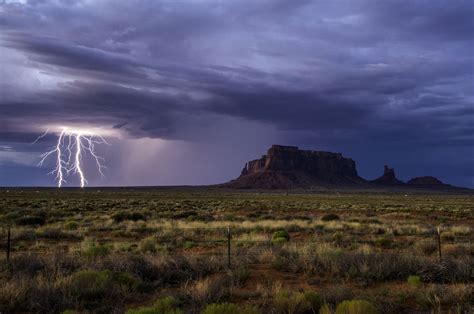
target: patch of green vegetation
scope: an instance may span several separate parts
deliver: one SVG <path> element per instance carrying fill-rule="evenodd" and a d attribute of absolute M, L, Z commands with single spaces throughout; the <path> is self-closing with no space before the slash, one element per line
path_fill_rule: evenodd
<path fill-rule="evenodd" d="M 284 290 L 277 293 L 273 298 L 273 303 L 278 313 L 304 313 L 311 310 L 312 306 L 311 302 L 307 299 L 304 293 L 296 292 L 289 292 Z"/>
<path fill-rule="evenodd" d="M 276 231 L 272 236 L 272 243 L 277 244 L 282 244 L 290 240 L 290 236 L 288 232 L 285 230 L 278 230 L 280 231 Z"/>
<path fill-rule="evenodd" d="M 109 255 L 113 247 L 109 244 L 97 244 L 93 243 L 86 248 L 82 254 L 86 257 L 94 258 L 101 257 Z"/>
<path fill-rule="evenodd" d="M 422 285 L 421 277 L 419 276 L 412 275 L 407 278 L 407 283 L 411 285 L 411 286 L 418 287 Z"/>

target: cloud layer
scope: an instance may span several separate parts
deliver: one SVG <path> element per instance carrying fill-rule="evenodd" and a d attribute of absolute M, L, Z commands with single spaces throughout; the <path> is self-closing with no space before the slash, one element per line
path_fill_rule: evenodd
<path fill-rule="evenodd" d="M 309 148 L 341 151 L 357 160 L 363 175 L 374 176 L 380 171 L 376 166 L 389 163 L 400 169 L 402 176 L 432 174 L 452 183 L 474 186 L 473 146 L 474 142 L 473 37 L 474 21 L 471 1 L 420 1 L 402 4 L 397 1 L 188 1 L 31 1 L 0 1 L 0 62 L 0 144 L 10 147 L 8 157 L 0 151 L 0 168 L 31 149 L 23 144 L 42 133 L 47 125 L 91 125 L 117 129 L 134 145 L 146 137 L 178 146 L 186 145 L 187 159 L 180 162 L 195 164 L 194 156 L 210 155 L 202 164 L 217 161 L 220 150 L 227 163 L 219 164 L 224 174 L 181 176 L 179 165 L 170 161 L 160 169 L 177 168 L 167 178 L 174 183 L 208 183 L 228 179 L 237 172 L 244 158 L 258 156 L 272 140 Z M 115 178 L 113 183 L 128 184 L 125 179 Z M 0 184 L 9 184 L 4 175 Z M 13 159 L 11 149 L 19 153 Z M 229 166 L 238 169 L 229 173 Z"/>

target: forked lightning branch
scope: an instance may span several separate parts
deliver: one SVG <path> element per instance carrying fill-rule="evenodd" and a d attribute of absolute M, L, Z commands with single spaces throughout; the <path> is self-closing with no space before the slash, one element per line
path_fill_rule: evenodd
<path fill-rule="evenodd" d="M 104 159 L 96 153 L 96 145 L 104 144 L 108 144 L 106 140 L 100 135 L 88 130 L 84 130 L 70 129 L 66 127 L 59 132 L 56 144 L 52 149 L 40 155 L 41 159 L 37 165 L 42 167 L 46 160 L 51 159 L 55 159 L 55 166 L 49 174 L 54 175 L 57 182 L 57 186 L 61 187 L 67 182 L 66 178 L 72 175 L 77 175 L 80 181 L 80 186 L 83 187 L 88 183 L 85 174 L 83 167 L 82 158 L 88 156 L 94 161 L 101 176 L 103 176 L 104 164 L 103 166 Z M 45 132 L 32 143 L 35 143 L 43 137 L 47 135 L 49 131 Z"/>

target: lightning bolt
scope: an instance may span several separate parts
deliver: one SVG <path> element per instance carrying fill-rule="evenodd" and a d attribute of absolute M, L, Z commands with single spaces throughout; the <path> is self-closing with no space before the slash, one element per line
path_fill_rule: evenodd
<path fill-rule="evenodd" d="M 88 183 L 82 165 L 82 157 L 87 154 L 91 156 L 94 161 L 101 176 L 104 176 L 103 170 L 106 168 L 102 163 L 106 160 L 96 153 L 95 145 L 105 144 L 110 145 L 101 135 L 90 132 L 86 132 L 75 130 L 71 130 L 67 128 L 63 128 L 59 134 L 57 142 L 54 148 L 40 155 L 40 160 L 37 166 L 43 166 L 44 162 L 51 156 L 55 155 L 56 164 L 54 169 L 49 174 L 54 174 L 59 188 L 66 182 L 65 177 L 72 173 L 76 174 L 80 180 L 80 187 L 83 188 Z M 47 135 L 49 130 L 35 140 L 32 145 Z"/>

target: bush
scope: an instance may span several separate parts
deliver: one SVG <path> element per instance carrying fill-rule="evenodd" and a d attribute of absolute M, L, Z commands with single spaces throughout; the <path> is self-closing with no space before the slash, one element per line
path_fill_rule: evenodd
<path fill-rule="evenodd" d="M 455 237 L 453 233 L 451 232 L 444 232 L 442 233 L 441 234 L 441 239 L 444 241 L 454 241 L 455 239 Z"/>
<path fill-rule="evenodd" d="M 390 248 L 392 245 L 392 241 L 390 239 L 383 237 L 384 238 L 379 238 L 375 240 L 375 244 L 380 247 L 385 248 Z"/>
<path fill-rule="evenodd" d="M 321 296 L 318 294 L 314 292 L 310 291 L 304 293 L 304 298 L 308 301 L 311 306 L 311 309 L 313 313 L 318 313 L 322 305 L 322 303 Z"/>
<path fill-rule="evenodd" d="M 336 214 L 327 214 L 323 216 L 322 216 L 321 220 L 324 221 L 329 221 L 338 220 L 341 218 Z"/>
<path fill-rule="evenodd" d="M 36 235 L 40 238 L 59 240 L 64 239 L 75 240 L 79 239 L 79 237 L 71 233 L 67 233 L 62 231 L 61 229 L 51 228 L 46 228 L 41 232 Z"/>
<path fill-rule="evenodd" d="M 133 212 L 121 211 L 112 215 L 111 218 L 116 222 L 121 222 L 127 220 L 137 221 L 140 220 L 145 220 L 146 218 L 144 214 L 140 212 Z"/>
<path fill-rule="evenodd" d="M 72 274 L 71 285 L 71 294 L 80 300 L 83 305 L 88 309 L 96 309 L 97 306 L 104 306 L 103 301 L 105 300 L 113 302 L 123 293 L 128 293 L 136 290 L 140 283 L 139 279 L 131 274 L 124 272 L 113 272 L 108 270 L 102 271 L 86 270 L 82 270 Z"/>
<path fill-rule="evenodd" d="M 424 255 L 430 255 L 436 251 L 437 251 L 438 248 L 436 243 L 434 242 L 436 241 L 422 241 L 418 243 L 417 242 L 416 247 L 417 249 L 422 251 Z"/>
<path fill-rule="evenodd" d="M 41 216 L 24 216 L 26 217 L 22 217 L 16 220 L 16 224 L 18 225 L 25 226 L 30 226 L 28 225 L 34 226 L 43 225 L 47 222 L 46 221 L 45 217 Z"/>
<path fill-rule="evenodd" d="M 192 249 L 195 245 L 193 241 L 186 241 L 185 243 L 184 241 L 183 248 L 187 250 Z"/>
<path fill-rule="evenodd" d="M 148 307 L 141 307 L 134 309 L 130 309 L 126 311 L 126 314 L 180 314 L 184 312 L 176 308 L 177 304 L 176 300 L 172 297 L 168 296 L 160 299 L 154 302 L 152 306 Z"/>
<path fill-rule="evenodd" d="M 119 286 L 121 290 L 126 292 L 131 291 L 135 291 L 139 287 L 141 282 L 140 279 L 129 273 L 125 272 L 113 272 L 112 274 L 112 278 L 113 282 Z"/>
<path fill-rule="evenodd" d="M 364 300 L 347 300 L 342 302 L 337 306 L 335 314 L 377 314 L 378 312 L 376 308 L 369 302 Z"/>
<path fill-rule="evenodd" d="M 231 274 L 230 274 L 233 286 L 243 286 L 246 281 L 250 275 L 250 272 L 247 267 L 241 266 L 236 269 L 232 270 Z"/>
<path fill-rule="evenodd" d="M 83 270 L 73 274 L 71 284 L 71 291 L 73 295 L 77 297 L 81 300 L 87 302 L 99 301 L 104 298 L 110 293 L 112 292 L 113 288 L 112 276 L 110 271 L 103 271 Z"/>
<path fill-rule="evenodd" d="M 287 270 L 289 268 L 289 264 L 290 262 L 288 258 L 284 256 L 276 256 L 272 261 L 270 266 L 276 270 L 281 271 Z"/>
<path fill-rule="evenodd" d="M 407 277 L 407 283 L 413 286 L 418 287 L 422 284 L 420 276 L 412 276 L 414 275 Z"/>
<path fill-rule="evenodd" d="M 272 237 L 272 242 L 275 243 L 280 243 L 285 242 L 290 240 L 290 237 L 287 231 L 285 230 L 279 230 L 274 233 Z"/>
<path fill-rule="evenodd" d="M 200 305 L 213 302 L 217 302 L 221 300 L 228 292 L 226 288 L 226 284 L 227 278 L 208 278 L 199 279 L 189 286 L 186 283 L 184 287 L 184 295 L 189 299 L 190 303 L 198 304 Z"/>
<path fill-rule="evenodd" d="M 331 314 L 333 313 L 330 307 L 326 302 L 324 305 L 323 304 L 319 311 L 319 314 Z"/>
<path fill-rule="evenodd" d="M 277 245 L 282 245 L 286 243 L 287 242 L 289 241 L 285 238 L 281 237 L 281 238 L 272 239 L 272 244 Z"/>
<path fill-rule="evenodd" d="M 150 253 L 155 253 L 157 250 L 156 239 L 153 237 L 149 237 L 142 239 L 140 242 L 140 250 L 145 253 L 149 252 Z"/>
<path fill-rule="evenodd" d="M 91 257 L 93 258 L 101 256 L 106 256 L 110 253 L 111 249 L 111 247 L 110 245 L 102 244 L 91 244 L 83 253 L 83 255 L 87 257 Z"/>
<path fill-rule="evenodd" d="M 259 308 L 255 306 L 248 306 L 240 307 L 237 305 L 230 303 L 221 303 L 219 304 L 211 304 L 207 305 L 205 309 L 200 313 L 205 314 L 255 314 L 259 314 L 260 312 Z"/>
<path fill-rule="evenodd" d="M 64 228 L 67 230 L 77 230 L 79 225 L 77 222 L 73 221 L 67 221 L 65 224 Z"/>
<path fill-rule="evenodd" d="M 311 303 L 306 299 L 304 294 L 302 293 L 289 292 L 285 291 L 280 291 L 274 296 L 273 301 L 274 306 L 278 313 L 293 313 L 291 314 L 304 313 L 311 309 Z"/>

